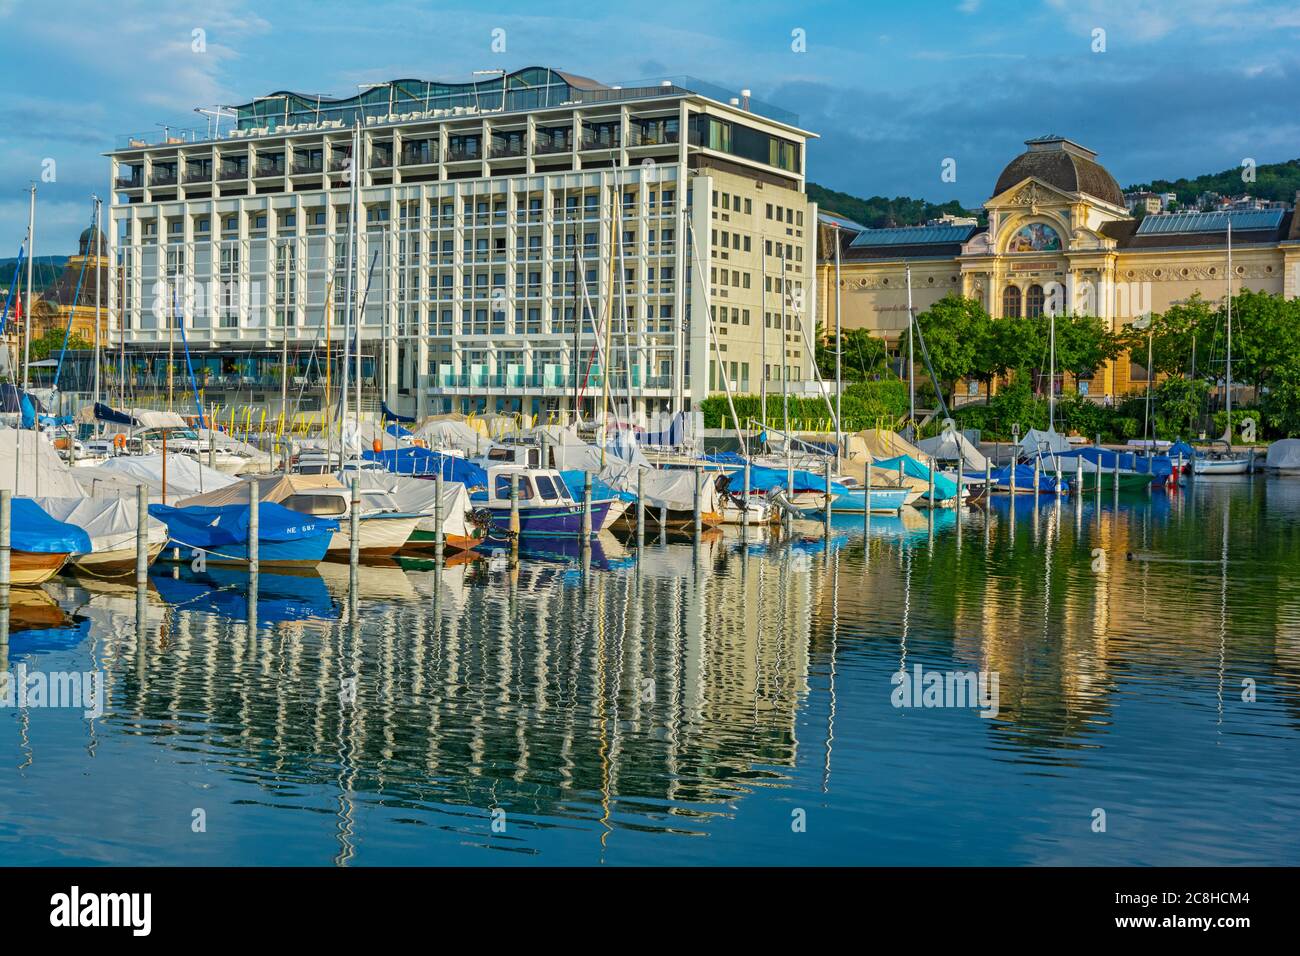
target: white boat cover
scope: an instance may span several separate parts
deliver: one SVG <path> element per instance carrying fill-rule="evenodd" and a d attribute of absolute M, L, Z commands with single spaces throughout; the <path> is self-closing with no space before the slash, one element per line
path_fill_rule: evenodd
<path fill-rule="evenodd" d="M 119 493 L 127 489 L 134 495 L 134 485 L 143 484 L 153 493 L 162 491 L 162 454 L 139 456 L 121 456 L 108 459 L 102 465 L 75 469 L 75 477 L 88 494 L 98 497 Z M 167 458 L 167 496 L 170 501 L 228 486 L 238 481 L 236 477 L 208 468 L 185 455 L 168 453 Z"/>
<path fill-rule="evenodd" d="M 690 470 L 662 470 L 649 468 L 643 470 L 642 489 L 645 507 L 655 510 L 665 507 L 673 511 L 694 511 L 694 485 L 695 473 Z M 636 493 L 638 479 L 636 468 L 623 467 L 605 470 L 600 477 L 618 490 Z M 701 509 L 705 512 L 716 512 L 720 511 L 712 474 L 706 474 L 701 479 Z"/>
<path fill-rule="evenodd" d="M 30 497 L 42 495 L 81 497 L 82 492 L 72 472 L 82 469 L 71 469 L 61 458 L 56 449 L 35 430 L 0 429 L 0 489 L 10 490 L 15 496 Z"/>
<path fill-rule="evenodd" d="M 125 549 L 134 549 L 137 529 L 137 505 L 134 499 L 118 498 L 91 498 L 79 497 L 42 497 L 35 499 L 38 505 L 53 518 L 82 528 L 89 536 L 95 553 Z M 168 529 L 162 521 L 149 516 L 146 534 L 150 545 L 164 545 L 168 536 Z"/>
<path fill-rule="evenodd" d="M 413 430 L 414 437 L 424 440 L 429 448 L 440 451 L 455 450 L 469 456 L 477 456 L 484 453 L 495 444 L 480 431 L 465 421 L 438 417 L 425 420 Z"/>
<path fill-rule="evenodd" d="M 1273 442 L 1268 448 L 1265 465 L 1269 469 L 1300 470 L 1300 439 L 1288 438 Z"/>
<path fill-rule="evenodd" d="M 932 458 L 943 460 L 961 460 L 965 469 L 983 471 L 988 459 L 960 432 L 952 431 L 918 441 L 916 446 Z"/>
<path fill-rule="evenodd" d="M 417 526 L 420 531 L 436 532 L 433 516 L 437 497 L 437 481 L 378 472 L 362 472 L 358 475 L 361 491 L 386 491 L 404 513 L 426 515 Z M 472 531 L 465 516 L 473 509 L 468 493 L 463 483 L 444 481 L 442 485 L 441 511 L 444 534 L 468 537 Z"/>
<path fill-rule="evenodd" d="M 1049 429 L 1045 431 L 1034 429 L 1030 429 L 1023 437 L 1019 445 L 1022 454 L 1032 456 L 1042 453 L 1049 453 L 1053 454 L 1070 451 L 1072 447 L 1067 437 Z"/>

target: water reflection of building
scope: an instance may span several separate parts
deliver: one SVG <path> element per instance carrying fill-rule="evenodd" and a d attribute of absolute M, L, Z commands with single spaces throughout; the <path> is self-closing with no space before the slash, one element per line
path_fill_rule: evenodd
<path fill-rule="evenodd" d="M 649 552 L 638 569 L 585 575 L 577 566 L 526 564 L 514 572 L 486 573 L 483 566 L 450 568 L 441 575 L 362 567 L 357 625 L 350 624 L 346 568 L 326 570 L 324 581 L 340 613 L 328 619 L 268 619 L 279 582 L 264 572 L 256 601 L 228 607 L 234 617 L 150 603 L 142 638 L 120 622 L 96 631 L 115 704 L 107 720 L 169 746 L 201 747 L 231 771 L 255 759 L 267 784 L 336 787 L 348 802 L 382 798 L 388 806 L 447 804 L 581 818 L 608 817 L 615 802 L 631 800 L 639 813 L 709 815 L 705 805 L 730 799 L 757 779 L 754 767 L 794 767 L 796 752 L 795 716 L 807 691 L 809 584 L 776 561 L 735 555 L 728 544 L 703 545 L 697 560 L 689 546 Z M 356 677 L 356 706 L 340 704 L 340 690 Z M 134 595 L 118 598 L 123 621 L 135 613 Z M 246 623 L 254 612 L 263 623 L 255 635 Z"/>

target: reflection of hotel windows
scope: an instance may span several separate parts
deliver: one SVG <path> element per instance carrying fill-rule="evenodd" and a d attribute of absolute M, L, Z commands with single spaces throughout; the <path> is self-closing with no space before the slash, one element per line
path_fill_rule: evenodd
<path fill-rule="evenodd" d="M 1019 288 L 1013 285 L 1008 285 L 1004 291 L 1003 295 L 1002 312 L 1004 318 L 1021 318 L 1021 294 Z"/>
<path fill-rule="evenodd" d="M 1028 289 L 1025 297 L 1026 317 L 1031 318 L 1037 318 L 1043 316 L 1045 296 L 1042 286 L 1035 284 Z"/>

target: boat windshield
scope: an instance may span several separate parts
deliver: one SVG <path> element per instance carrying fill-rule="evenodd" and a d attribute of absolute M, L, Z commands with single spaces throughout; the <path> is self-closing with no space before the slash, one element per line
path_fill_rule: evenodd
<path fill-rule="evenodd" d="M 511 475 L 498 475 L 495 484 L 495 496 L 501 500 L 509 501 L 511 492 Z M 522 501 L 531 499 L 532 495 L 531 484 L 526 476 L 518 475 L 518 499 Z"/>
<path fill-rule="evenodd" d="M 285 499 L 282 503 L 286 508 L 300 513 L 317 516 L 332 516 L 345 514 L 346 506 L 344 499 L 340 496 L 326 495 L 294 494 Z"/>
<path fill-rule="evenodd" d="M 539 476 L 535 479 L 537 485 L 539 496 L 546 501 L 552 501 L 559 500 L 559 496 L 553 483 L 551 478 L 546 476 Z"/>

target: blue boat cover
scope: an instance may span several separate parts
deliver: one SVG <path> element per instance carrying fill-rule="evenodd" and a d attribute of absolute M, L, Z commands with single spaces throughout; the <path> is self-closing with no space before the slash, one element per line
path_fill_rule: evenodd
<path fill-rule="evenodd" d="M 909 477 L 929 483 L 931 471 L 928 466 L 911 456 L 904 454 L 887 459 L 873 459 L 874 468 L 898 472 Z M 956 495 L 957 487 L 955 480 L 935 471 L 934 478 L 936 500 L 945 500 Z"/>
<path fill-rule="evenodd" d="M 622 492 L 615 489 L 596 476 L 592 474 L 592 501 L 615 499 L 631 502 L 636 502 L 636 495 L 629 492 Z M 570 495 L 577 502 L 581 502 L 583 498 L 584 477 L 586 473 L 580 470 L 566 470 L 560 472 Z"/>
<path fill-rule="evenodd" d="M 409 430 L 399 424 L 390 424 L 385 428 L 386 433 L 399 438 L 407 438 L 412 437 L 413 433 Z"/>
<path fill-rule="evenodd" d="M 751 492 L 766 492 L 776 488 L 786 489 L 787 472 L 782 469 L 750 466 L 750 484 Z M 824 474 L 818 474 L 804 470 L 794 470 L 792 474 L 793 486 L 792 493 L 811 492 L 825 492 L 826 484 Z M 744 473 L 743 468 L 727 472 L 730 477 L 729 489 L 733 491 L 743 490 Z M 845 494 L 850 490 L 841 483 L 832 482 L 831 489 L 833 495 Z"/>
<path fill-rule="evenodd" d="M 1172 444 L 1167 450 L 1166 455 L 1171 459 L 1177 456 L 1181 455 L 1184 460 L 1190 460 L 1196 456 L 1195 449 L 1188 443 L 1180 439 Z"/>
<path fill-rule="evenodd" d="M 250 505 L 244 504 L 179 507 L 155 504 L 149 506 L 149 514 L 165 523 L 172 538 L 188 546 L 209 549 L 233 545 L 247 545 Z M 280 542 L 299 540 L 337 531 L 340 523 L 332 519 L 302 514 L 271 502 L 259 502 L 259 541 Z"/>
<path fill-rule="evenodd" d="M 414 423 L 417 418 L 410 416 L 406 416 L 400 415 L 394 412 L 387 406 L 385 402 L 381 401 L 381 408 L 384 420 L 405 423 Z"/>
<path fill-rule="evenodd" d="M 469 489 L 487 486 L 487 474 L 481 467 L 465 459 L 439 453 L 417 446 L 379 451 L 363 451 L 363 458 L 368 461 L 378 461 L 390 472 L 403 475 L 434 476 L 441 470 L 443 479 L 462 483 Z"/>
<path fill-rule="evenodd" d="M 1067 460 L 1078 457 L 1095 464 L 1099 464 L 1103 470 L 1112 471 L 1118 458 L 1120 469 L 1140 473 L 1148 473 L 1158 477 L 1168 477 L 1174 468 L 1168 455 L 1159 455 L 1148 458 L 1131 453 L 1118 452 L 1093 446 L 1086 446 L 1076 450 L 1061 453 L 1056 457 Z"/>
<path fill-rule="evenodd" d="M 94 417 L 98 420 L 129 426 L 135 425 L 135 420 L 130 414 L 118 411 L 103 403 L 96 402 L 93 407 Z"/>
<path fill-rule="evenodd" d="M 81 527 L 54 519 L 32 499 L 14 497 L 11 502 L 11 546 L 13 550 L 49 554 L 88 553 L 93 550 L 89 536 Z"/>
<path fill-rule="evenodd" d="M 1017 489 L 1033 489 L 1034 469 L 1031 465 L 1017 464 L 1015 468 L 1015 480 Z M 1061 483 L 1058 487 L 1054 474 L 1040 470 L 1039 481 L 1040 491 L 1057 492 L 1068 484 L 1069 476 L 1063 474 Z M 1011 484 L 1011 465 L 991 470 L 990 476 L 995 484 L 999 487 L 1009 488 Z M 983 481 L 983 474 L 967 473 L 967 477 L 973 480 Z"/>

